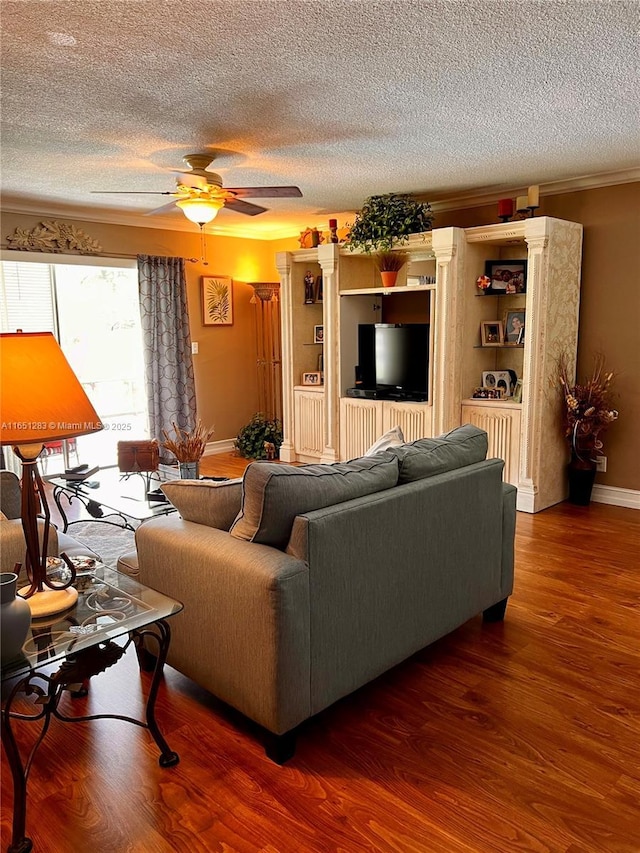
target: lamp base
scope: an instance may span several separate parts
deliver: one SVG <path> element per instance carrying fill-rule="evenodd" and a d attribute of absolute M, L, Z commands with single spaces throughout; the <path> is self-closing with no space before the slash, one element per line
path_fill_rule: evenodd
<path fill-rule="evenodd" d="M 58 590 L 46 589 L 40 592 L 36 592 L 30 597 L 25 599 L 30 607 L 32 619 L 43 617 L 62 612 L 74 606 L 78 598 L 78 591 L 72 587 L 67 587 L 66 589 Z M 27 586 L 19 590 L 19 594 L 23 596 L 28 592 L 30 587 Z"/>

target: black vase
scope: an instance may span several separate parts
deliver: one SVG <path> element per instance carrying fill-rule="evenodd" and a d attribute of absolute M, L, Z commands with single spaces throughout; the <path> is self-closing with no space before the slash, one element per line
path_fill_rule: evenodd
<path fill-rule="evenodd" d="M 596 470 L 595 466 L 586 468 L 584 467 L 576 467 L 572 464 L 568 465 L 569 487 L 569 502 L 575 505 L 586 506 L 590 505 L 592 490 L 596 474 Z"/>

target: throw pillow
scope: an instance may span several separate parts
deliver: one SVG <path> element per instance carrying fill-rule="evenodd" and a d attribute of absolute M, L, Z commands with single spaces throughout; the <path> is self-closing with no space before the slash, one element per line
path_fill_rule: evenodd
<path fill-rule="evenodd" d="M 364 457 L 345 463 L 292 466 L 278 463 L 258 462 L 249 465 L 244 475 L 242 509 L 230 532 L 233 537 L 285 549 L 289 539 L 295 517 L 301 514 L 393 487 L 398 481 L 398 459 L 389 452 L 370 457 Z"/>
<path fill-rule="evenodd" d="M 225 481 L 189 480 L 175 480 L 162 484 L 162 491 L 176 508 L 184 520 L 190 521 L 223 530 L 229 530 L 241 507 L 242 495 L 242 478 Z"/>
<path fill-rule="evenodd" d="M 365 456 L 371 456 L 394 447 L 404 444 L 405 440 L 400 426 L 396 426 L 386 432 L 366 451 Z"/>
<path fill-rule="evenodd" d="M 411 482 L 482 461 L 486 458 L 488 447 L 487 432 L 469 424 L 454 429 L 447 433 L 435 438 L 425 438 L 398 448 L 392 448 L 389 452 L 399 456 L 399 484 Z"/>

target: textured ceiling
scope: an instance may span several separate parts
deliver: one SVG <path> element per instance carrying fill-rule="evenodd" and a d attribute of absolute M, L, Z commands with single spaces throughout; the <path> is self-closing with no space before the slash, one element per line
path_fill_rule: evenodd
<path fill-rule="evenodd" d="M 95 195 L 92 190 L 172 191 L 184 154 L 200 151 L 216 153 L 213 166 L 228 186 L 298 184 L 304 198 L 259 200 L 270 212 L 251 218 L 225 209 L 213 223 L 214 231 L 267 237 L 295 233 L 306 226 L 323 225 L 331 214 L 343 223 L 368 195 L 394 191 L 415 193 L 429 200 L 495 193 L 586 176 L 636 168 L 640 163 L 639 2 L 596 0 L 382 0 L 201 0 L 79 0 L 2 0 L 2 195 L 4 208 L 168 227 L 194 228 L 176 208 L 150 218 L 140 216 L 171 200 L 151 195 Z"/>

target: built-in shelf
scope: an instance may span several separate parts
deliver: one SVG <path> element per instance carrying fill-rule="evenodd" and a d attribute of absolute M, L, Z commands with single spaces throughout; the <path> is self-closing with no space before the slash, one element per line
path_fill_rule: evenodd
<path fill-rule="evenodd" d="M 311 342 L 309 343 L 303 343 L 303 346 L 323 346 L 323 342 Z"/>
<path fill-rule="evenodd" d="M 400 293 L 422 291 L 435 290 L 436 286 L 434 283 L 429 285 L 422 285 L 400 286 L 389 288 L 381 286 L 374 288 L 350 289 L 345 289 L 340 291 L 340 296 L 351 295 L 372 295 Z"/>
<path fill-rule="evenodd" d="M 475 345 L 474 349 L 475 348 L 496 349 L 502 349 L 500 348 L 509 349 L 523 349 L 525 344 L 490 344 L 488 345 Z"/>
<path fill-rule="evenodd" d="M 509 293 L 505 292 L 481 293 L 476 293 L 475 296 L 480 298 L 495 297 L 502 297 L 506 296 L 509 297 L 526 296 L 526 291 L 524 291 L 513 293 Z"/>
<path fill-rule="evenodd" d="M 462 405 L 479 405 L 496 408 L 501 408 L 522 409 L 522 404 L 514 401 L 509 397 L 505 398 L 499 399 L 471 398 L 462 400 Z"/>

